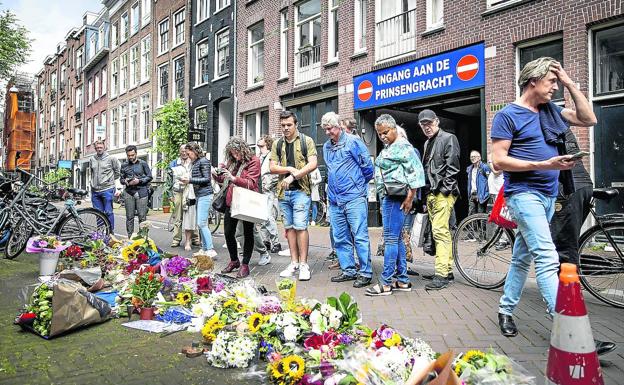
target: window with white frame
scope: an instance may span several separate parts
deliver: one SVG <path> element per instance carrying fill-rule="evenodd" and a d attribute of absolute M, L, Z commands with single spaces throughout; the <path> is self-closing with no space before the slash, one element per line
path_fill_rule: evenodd
<path fill-rule="evenodd" d="M 56 71 L 55 71 L 51 73 L 50 78 L 50 83 L 51 89 L 52 91 L 56 91 L 58 88 L 57 79 L 57 75 Z"/>
<path fill-rule="evenodd" d="M 42 80 L 39 84 L 39 93 L 38 97 L 41 101 L 44 98 L 45 94 L 45 82 Z"/>
<path fill-rule="evenodd" d="M 67 79 L 66 72 L 67 74 L 66 66 L 64 62 L 61 66 L 60 75 L 60 81 L 61 83 L 65 83 Z"/>
<path fill-rule="evenodd" d="M 230 0 L 215 0 L 215 13 L 219 12 L 221 10 L 230 5 Z"/>
<path fill-rule="evenodd" d="M 215 34 L 215 78 L 224 76 L 228 74 L 229 70 L 229 29 L 225 29 Z"/>
<path fill-rule="evenodd" d="M 126 51 L 120 55 L 120 93 L 122 94 L 128 90 L 129 86 L 128 79 L 128 52 Z"/>
<path fill-rule="evenodd" d="M 100 74 L 98 73 L 97 72 L 94 76 L 94 100 L 98 100 L 100 96 Z"/>
<path fill-rule="evenodd" d="M 328 62 L 337 61 L 339 52 L 339 19 L 338 12 L 339 0 L 329 0 L 329 6 L 328 25 L 329 29 L 328 38 Z"/>
<path fill-rule="evenodd" d="M 83 48 L 82 46 L 75 51 L 76 57 L 76 63 L 75 68 L 76 66 L 76 71 L 80 71 L 82 69 L 83 63 Z"/>
<path fill-rule="evenodd" d="M 244 119 L 245 129 L 245 137 L 247 142 L 252 148 L 256 147 L 257 140 L 263 135 L 268 134 L 269 130 L 269 115 L 268 110 L 264 110 L 251 113 L 245 115 Z"/>
<path fill-rule="evenodd" d="M 563 64 L 563 40 L 559 38 L 554 40 L 546 41 L 528 42 L 518 46 L 518 72 L 529 62 L 544 56 L 548 56 L 553 58 Z M 558 83 L 559 89 L 552 94 L 552 101 L 563 101 L 564 97 L 563 87 L 559 81 Z M 518 95 L 520 94 L 521 90 L 518 90 Z"/>
<path fill-rule="evenodd" d="M 133 35 L 139 31 L 140 25 L 139 3 L 137 1 L 136 3 L 132 5 L 130 12 L 130 27 L 131 35 Z"/>
<path fill-rule="evenodd" d="M 128 126 L 127 105 L 123 104 L 119 106 L 119 127 L 121 139 L 120 140 L 120 144 L 124 145 L 128 143 Z"/>
<path fill-rule="evenodd" d="M 108 68 L 104 67 L 101 72 L 101 95 L 105 95 L 107 92 L 107 69 Z"/>
<path fill-rule="evenodd" d="M 148 139 L 150 132 L 150 126 L 151 122 L 150 117 L 150 98 L 149 93 L 141 96 L 141 106 L 140 129 L 140 139 L 144 140 Z"/>
<path fill-rule="evenodd" d="M 83 139 L 82 128 L 80 127 L 78 127 L 75 132 L 75 139 L 76 147 L 78 148 L 82 148 L 83 146 Z"/>
<path fill-rule="evenodd" d="M 262 83 L 264 79 L 264 25 L 263 21 L 251 26 L 248 30 L 248 85 L 254 85 Z"/>
<path fill-rule="evenodd" d="M 59 136 L 59 158 L 56 160 L 61 160 L 63 157 L 64 159 L 65 141 L 65 136 L 62 132 Z"/>
<path fill-rule="evenodd" d="M 624 89 L 624 43 L 622 37 L 624 33 L 624 25 L 620 24 L 604 29 L 596 30 L 593 36 L 593 54 L 594 64 L 593 68 L 594 78 L 594 91 L 596 95 L 604 95 L 621 93 Z"/>
<path fill-rule="evenodd" d="M 113 98 L 119 95 L 120 87 L 119 89 L 120 84 L 119 71 L 119 58 L 116 58 L 112 60 L 111 65 L 112 69 L 111 70 L 111 97 Z"/>
<path fill-rule="evenodd" d="M 114 22 L 111 26 L 111 49 L 114 50 L 118 45 L 118 40 L 119 42 L 118 35 L 118 27 L 119 23 L 118 22 Z"/>
<path fill-rule="evenodd" d="M 199 23 L 205 20 L 209 17 L 210 11 L 210 0 L 198 0 L 197 3 L 197 12 L 196 23 Z"/>
<path fill-rule="evenodd" d="M 523 1 L 525 0 L 487 0 L 487 8 L 489 9 L 502 7 Z"/>
<path fill-rule="evenodd" d="M 139 45 L 137 44 L 131 48 L 130 53 L 130 88 L 138 86 L 140 79 L 139 51 Z"/>
<path fill-rule="evenodd" d="M 288 77 L 288 30 L 289 26 L 288 11 L 288 7 L 280 12 L 280 78 L 284 78 Z"/>
<path fill-rule="evenodd" d="M 56 153 L 56 137 L 52 137 L 54 138 L 51 138 L 50 149 L 50 156 L 54 159 L 55 159 L 57 154 Z"/>
<path fill-rule="evenodd" d="M 152 0 L 141 0 L 142 18 L 142 26 L 144 26 L 148 24 L 150 20 L 151 16 L 151 4 Z"/>
<path fill-rule="evenodd" d="M 297 4 L 295 15 L 296 13 L 295 50 L 296 60 L 299 68 L 304 68 L 316 63 L 320 63 L 321 22 L 321 4 L 320 0 L 308 0 Z"/>
<path fill-rule="evenodd" d="M 120 44 L 124 43 L 128 39 L 129 31 L 129 17 L 127 12 L 126 12 L 121 16 L 120 23 Z"/>
<path fill-rule="evenodd" d="M 416 49 L 416 0 L 377 0 L 375 10 L 376 29 L 375 40 L 375 53 L 377 61 L 389 59 L 412 52 Z"/>
<path fill-rule="evenodd" d="M 87 105 L 89 105 L 92 103 L 93 99 L 93 80 L 89 78 L 87 88 L 88 86 L 87 95 L 88 93 L 87 101 Z"/>
<path fill-rule="evenodd" d="M 200 85 L 208 83 L 209 79 L 209 45 L 208 38 L 204 40 L 199 42 L 196 46 L 196 85 Z"/>
<path fill-rule="evenodd" d="M 185 60 L 184 55 L 180 57 L 175 59 L 173 63 L 174 71 L 174 88 L 175 92 L 174 96 L 177 98 L 184 99 L 184 84 L 185 64 Z"/>
<path fill-rule="evenodd" d="M 367 41 L 366 42 L 367 32 L 367 20 L 368 0 L 355 0 L 355 13 L 354 11 L 355 19 L 355 31 L 354 52 L 356 53 L 366 51 L 366 47 Z"/>
<path fill-rule="evenodd" d="M 60 112 L 59 110 L 60 119 L 64 121 L 65 117 L 66 109 L 66 103 L 64 98 L 60 100 Z"/>
<path fill-rule="evenodd" d="M 83 94 L 82 87 L 78 87 L 80 88 L 76 88 L 75 95 L 76 112 L 82 112 L 83 110 Z"/>
<path fill-rule="evenodd" d="M 96 135 L 96 138 L 94 139 L 100 140 L 105 139 L 107 130 L 107 113 L 106 111 L 102 111 L 100 115 L 100 127 L 102 127 L 104 134 L 105 135 Z"/>
<path fill-rule="evenodd" d="M 161 106 L 165 104 L 169 99 L 169 64 L 167 63 L 158 68 L 159 94 L 158 101 L 158 105 Z"/>
<path fill-rule="evenodd" d="M 444 6 L 443 4 L 443 0 L 427 0 L 426 9 L 427 26 L 427 30 L 435 29 L 443 26 L 444 22 L 443 17 L 443 10 Z"/>
<path fill-rule="evenodd" d="M 134 99 L 129 102 L 129 123 L 130 139 L 130 143 L 136 143 L 139 139 L 139 133 L 140 125 L 139 127 L 138 104 L 138 99 Z"/>
<path fill-rule="evenodd" d="M 207 106 L 203 105 L 205 106 L 200 106 L 195 109 L 195 116 L 194 121 L 196 130 L 200 130 L 206 132 L 207 128 L 208 120 L 208 113 Z"/>
<path fill-rule="evenodd" d="M 86 136 L 87 144 L 90 145 L 93 143 L 93 135 L 92 137 L 93 131 L 93 123 L 91 119 L 89 119 L 87 120 L 86 131 Z"/>
<path fill-rule="evenodd" d="M 146 36 L 141 42 L 141 82 L 145 82 L 149 80 L 151 75 L 151 36 Z"/>
<path fill-rule="evenodd" d="M 38 127 L 40 131 L 43 131 L 45 122 L 44 117 L 45 119 L 45 115 L 44 114 L 40 114 L 39 117 L 39 127 Z"/>
<path fill-rule="evenodd" d="M 111 146 L 116 149 L 119 145 L 119 121 L 118 123 L 119 115 L 119 111 L 116 107 L 111 110 L 111 121 L 110 140 Z"/>
<path fill-rule="evenodd" d="M 159 26 L 159 54 L 167 51 L 168 49 L 169 37 L 169 19 L 166 19 L 160 23 Z"/>
<path fill-rule="evenodd" d="M 54 103 L 50 108 L 50 122 L 52 126 L 55 126 L 56 124 L 56 106 Z"/>
<path fill-rule="evenodd" d="M 174 45 L 176 46 L 183 43 L 185 39 L 185 8 L 174 14 Z"/>

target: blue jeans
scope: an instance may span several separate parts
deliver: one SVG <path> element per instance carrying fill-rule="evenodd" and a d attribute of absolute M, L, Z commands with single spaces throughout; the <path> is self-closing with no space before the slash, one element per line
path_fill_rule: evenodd
<path fill-rule="evenodd" d="M 315 222 L 318 214 L 318 202 L 316 201 L 312 201 L 311 206 L 312 204 L 312 207 L 311 220 Z"/>
<path fill-rule="evenodd" d="M 511 315 L 519 302 L 532 260 L 535 260 L 536 279 L 540 291 L 547 304 L 549 313 L 554 313 L 559 280 L 557 276 L 559 265 L 559 257 L 551 237 L 549 223 L 554 213 L 555 197 L 548 197 L 536 192 L 521 192 L 505 198 L 512 217 L 517 224 L 516 239 L 513 248 L 512 258 L 499 306 L 499 314 Z"/>
<path fill-rule="evenodd" d="M 405 219 L 405 214 L 400 207 L 403 201 L 399 200 L 395 200 L 384 197 L 382 200 L 381 205 L 383 227 L 384 247 L 385 245 L 383 271 L 380 278 L 380 283 L 387 286 L 392 285 L 392 278 L 396 272 L 398 281 L 405 284 L 409 283 L 409 278 L 407 274 L 407 264 L 405 254 L 401 255 L 399 251 L 401 241 L 401 232 Z"/>
<path fill-rule="evenodd" d="M 337 255 L 343 274 L 350 276 L 355 276 L 357 272 L 355 268 L 354 251 L 354 246 L 360 262 L 360 268 L 359 275 L 368 278 L 372 278 L 372 267 L 370 255 L 370 244 L 367 226 L 367 219 L 368 205 L 365 197 L 361 197 L 350 201 L 343 205 L 335 205 L 330 203 L 329 209 L 332 233 L 334 238 L 335 248 Z"/>
<path fill-rule="evenodd" d="M 284 196 L 279 202 L 283 217 L 283 224 L 285 229 L 306 230 L 308 225 L 311 197 L 301 190 L 288 190 L 284 192 Z"/>
<path fill-rule="evenodd" d="M 91 196 L 92 206 L 96 209 L 104 213 L 108 218 L 110 222 L 111 226 L 112 232 L 114 232 L 114 223 L 113 204 L 113 200 L 115 192 L 115 187 L 107 190 L 99 191 L 92 192 Z"/>
<path fill-rule="evenodd" d="M 208 195 L 202 196 L 197 198 L 197 224 L 201 235 L 202 247 L 203 250 L 210 250 L 214 248 L 213 243 L 212 237 L 208 226 L 209 210 L 210 210 L 213 197 L 213 193 Z"/>

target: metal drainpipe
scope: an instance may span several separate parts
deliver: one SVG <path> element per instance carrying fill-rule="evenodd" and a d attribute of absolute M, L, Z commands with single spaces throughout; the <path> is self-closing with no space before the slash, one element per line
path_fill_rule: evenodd
<path fill-rule="evenodd" d="M 236 9 L 237 11 L 236 0 L 233 3 L 233 28 L 234 32 L 233 45 L 233 58 L 232 62 L 233 72 L 232 107 L 232 117 L 230 131 L 230 136 L 233 136 L 236 131 L 237 121 L 237 60 L 237 14 Z"/>

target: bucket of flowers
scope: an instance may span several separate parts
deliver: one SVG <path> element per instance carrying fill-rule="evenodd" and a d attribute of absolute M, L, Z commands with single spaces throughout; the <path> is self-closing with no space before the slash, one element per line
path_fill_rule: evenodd
<path fill-rule="evenodd" d="M 149 320 L 153 319 L 154 313 L 153 303 L 162 287 L 164 279 L 156 272 L 156 268 L 152 267 L 147 267 L 140 270 L 131 286 L 132 304 L 136 307 L 140 307 L 140 318 L 143 320 Z"/>
<path fill-rule="evenodd" d="M 71 246 L 71 242 L 66 241 L 64 242 L 54 235 L 43 235 L 39 236 L 33 237 L 28 240 L 26 248 L 26 252 L 31 253 L 39 253 L 39 260 L 40 276 L 44 277 L 48 277 L 54 274 L 56 271 L 60 253 Z"/>

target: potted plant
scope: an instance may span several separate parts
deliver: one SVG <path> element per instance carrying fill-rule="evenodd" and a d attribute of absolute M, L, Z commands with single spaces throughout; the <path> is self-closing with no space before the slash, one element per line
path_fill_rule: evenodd
<path fill-rule="evenodd" d="M 162 207 L 163 213 L 170 213 L 171 211 L 171 203 L 169 191 L 166 188 L 163 192 L 162 198 L 163 200 Z"/>
<path fill-rule="evenodd" d="M 156 297 L 163 285 L 163 278 L 157 273 L 153 267 L 149 267 L 140 270 L 135 280 L 131 286 L 131 293 L 133 296 L 132 302 L 136 307 L 140 306 L 140 318 L 144 320 L 151 320 L 154 315 L 154 310 L 153 303 Z"/>
<path fill-rule="evenodd" d="M 56 271 L 60 253 L 72 245 L 67 241 L 63 242 L 56 235 L 43 235 L 30 238 L 27 243 L 26 252 L 31 253 L 39 253 L 39 258 L 40 276 L 44 277 L 53 275 Z"/>

